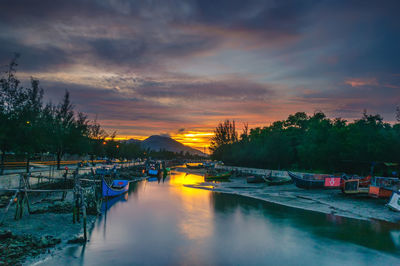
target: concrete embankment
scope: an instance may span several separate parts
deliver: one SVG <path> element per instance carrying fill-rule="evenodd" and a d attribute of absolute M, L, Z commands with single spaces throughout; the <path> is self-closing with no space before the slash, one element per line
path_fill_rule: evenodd
<path fill-rule="evenodd" d="M 388 200 L 371 198 L 366 195 L 345 195 L 338 189 L 329 190 L 323 189 L 317 189 L 309 190 L 297 188 L 294 184 L 290 184 L 278 186 L 268 186 L 265 184 L 247 184 L 245 174 L 267 174 L 272 170 L 239 167 L 221 166 L 216 167 L 221 170 L 230 170 L 237 173 L 235 177 L 230 178 L 230 182 L 223 182 L 219 183 L 211 182 L 206 182 L 196 185 L 187 185 L 190 187 L 205 189 L 224 193 L 235 194 L 254 198 L 273 203 L 296 208 L 324 213 L 365 220 L 379 220 L 396 223 L 400 222 L 400 213 L 392 211 L 385 206 Z M 273 171 L 273 175 L 278 176 L 287 176 L 286 171 Z"/>

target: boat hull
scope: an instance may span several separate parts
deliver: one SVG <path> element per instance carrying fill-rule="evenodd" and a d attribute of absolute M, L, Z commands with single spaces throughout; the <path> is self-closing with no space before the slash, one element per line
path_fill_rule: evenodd
<path fill-rule="evenodd" d="M 298 188 L 309 189 L 313 189 L 324 188 L 324 179 L 318 180 L 309 179 L 305 179 L 302 177 L 288 171 L 288 173 L 291 178 L 295 184 Z"/>
<path fill-rule="evenodd" d="M 160 171 L 158 170 L 153 169 L 149 169 L 147 173 L 148 173 L 149 176 L 158 177 L 160 173 Z"/>
<path fill-rule="evenodd" d="M 400 193 L 398 191 L 394 191 L 391 196 L 391 197 L 387 206 L 392 210 L 400 212 Z"/>
<path fill-rule="evenodd" d="M 120 186 L 119 188 L 114 188 L 109 186 L 103 178 L 102 181 L 102 197 L 106 198 L 111 197 L 115 197 L 127 192 L 129 189 L 129 181 L 125 180 L 115 180 L 114 179 L 113 184 Z"/>
<path fill-rule="evenodd" d="M 279 177 L 271 177 L 269 180 L 268 178 L 264 181 L 266 182 L 268 186 L 275 186 L 289 184 L 293 183 L 293 180 L 291 178 Z"/>
<path fill-rule="evenodd" d="M 224 180 L 228 180 L 231 175 L 231 173 L 222 173 L 224 174 L 214 175 L 214 176 L 206 174 L 205 177 L 206 182 L 207 180 L 212 181 Z"/>
<path fill-rule="evenodd" d="M 360 186 L 360 180 L 358 179 L 353 179 L 351 180 L 345 180 L 344 179 L 343 184 L 341 187 L 343 193 L 346 194 L 361 194 L 363 193 L 368 194 L 369 190 L 369 188 Z"/>
<path fill-rule="evenodd" d="M 189 169 L 201 169 L 205 167 L 202 165 L 190 165 L 186 164 L 186 168 Z"/>
<path fill-rule="evenodd" d="M 392 190 L 381 187 L 370 185 L 369 190 L 369 196 L 377 198 L 389 198 L 391 197 L 393 192 Z"/>
<path fill-rule="evenodd" d="M 248 177 L 247 178 L 247 183 L 264 183 L 267 181 L 265 180 L 260 176 L 250 176 Z"/>

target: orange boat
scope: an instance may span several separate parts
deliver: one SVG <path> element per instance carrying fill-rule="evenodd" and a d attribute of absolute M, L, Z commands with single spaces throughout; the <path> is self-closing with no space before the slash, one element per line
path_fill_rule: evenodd
<path fill-rule="evenodd" d="M 343 193 L 346 194 L 352 194 L 369 193 L 369 186 L 371 183 L 371 176 L 369 176 L 362 178 L 358 176 L 344 176 L 346 175 L 342 176 L 342 181 L 340 186 Z"/>
<path fill-rule="evenodd" d="M 369 187 L 369 196 L 377 198 L 390 198 L 393 192 L 394 191 L 398 191 L 399 187 L 400 187 L 400 183 L 398 178 L 378 177 L 374 177 L 371 182 L 371 184 Z"/>

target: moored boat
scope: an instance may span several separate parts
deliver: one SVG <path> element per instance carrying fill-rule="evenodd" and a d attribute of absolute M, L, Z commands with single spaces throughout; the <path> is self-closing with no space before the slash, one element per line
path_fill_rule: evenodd
<path fill-rule="evenodd" d="M 265 183 L 266 181 L 263 177 L 259 175 L 254 175 L 256 176 L 248 176 L 246 179 L 247 183 Z"/>
<path fill-rule="evenodd" d="M 102 197 L 114 197 L 122 194 L 128 191 L 129 187 L 129 181 L 127 180 L 113 180 L 112 184 L 110 185 L 106 182 L 103 177 L 102 182 Z"/>
<path fill-rule="evenodd" d="M 331 176 L 329 177 L 325 177 L 324 182 L 324 187 L 327 188 L 333 189 L 338 188 L 340 188 L 342 180 L 340 176 Z"/>
<path fill-rule="evenodd" d="M 368 194 L 369 190 L 369 188 L 368 187 L 364 187 L 360 185 L 360 179 L 350 179 L 348 180 L 343 180 L 342 183 L 341 188 L 343 193 L 346 194 L 361 194 L 363 193 Z"/>
<path fill-rule="evenodd" d="M 393 192 L 398 190 L 400 185 L 399 179 L 398 178 L 378 177 L 373 177 L 371 181 L 371 185 L 369 187 L 369 196 L 377 198 L 389 198 L 391 197 Z"/>
<path fill-rule="evenodd" d="M 346 194 L 360 194 L 367 193 L 368 195 L 369 190 L 369 186 L 371 183 L 371 176 L 361 177 L 360 177 L 356 175 L 351 176 L 343 175 L 342 177 L 342 181 L 340 187 L 343 193 Z"/>
<path fill-rule="evenodd" d="M 393 191 L 392 195 L 391 196 L 388 204 L 387 205 L 390 209 L 396 211 L 400 211 L 400 191 Z"/>
<path fill-rule="evenodd" d="M 161 176 L 161 162 L 155 161 L 148 161 L 146 164 L 146 170 L 148 175 L 150 176 L 154 176 L 156 177 Z"/>
<path fill-rule="evenodd" d="M 292 181 L 291 177 L 283 176 L 272 176 L 272 172 L 267 176 L 265 177 L 265 181 L 269 187 L 270 186 L 281 185 L 293 183 L 293 179 Z"/>
<path fill-rule="evenodd" d="M 322 188 L 324 187 L 325 177 L 329 177 L 328 176 L 313 174 L 295 174 L 289 171 L 287 172 L 297 187 L 307 189 L 311 189 Z"/>
<path fill-rule="evenodd" d="M 211 174 L 207 173 L 206 172 L 205 177 L 206 182 L 207 180 L 212 181 L 210 180 L 216 181 L 221 180 L 225 180 L 229 179 L 230 175 L 231 177 L 231 172 L 223 172 L 225 173 Z"/>
<path fill-rule="evenodd" d="M 203 164 L 199 164 L 195 165 L 186 164 L 186 168 L 189 169 L 200 169 L 204 168 L 204 165 Z"/>

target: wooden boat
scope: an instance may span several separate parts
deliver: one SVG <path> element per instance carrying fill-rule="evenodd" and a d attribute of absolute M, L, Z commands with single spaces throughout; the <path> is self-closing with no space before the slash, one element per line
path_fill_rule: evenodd
<path fill-rule="evenodd" d="M 113 180 L 111 186 L 107 184 L 103 177 L 102 182 L 102 197 L 114 197 L 122 194 L 128 191 L 129 187 L 129 181 L 127 180 Z"/>
<path fill-rule="evenodd" d="M 263 177 L 259 175 L 254 175 L 256 176 L 248 176 L 246 180 L 247 180 L 247 183 L 265 183 L 266 181 Z"/>
<path fill-rule="evenodd" d="M 161 168 L 161 162 L 157 161 L 149 161 L 147 162 L 146 163 L 146 171 L 149 176 L 157 176 L 155 177 L 161 176 L 162 173 Z"/>
<path fill-rule="evenodd" d="M 300 174 L 302 175 L 295 174 L 289 171 L 287 172 L 297 187 L 307 189 L 311 189 L 322 188 L 324 187 L 325 177 L 329 177 L 328 176 L 313 174 Z"/>
<path fill-rule="evenodd" d="M 191 169 L 200 169 L 204 168 L 203 164 L 192 165 L 186 164 L 186 168 Z"/>
<path fill-rule="evenodd" d="M 324 182 L 324 187 L 327 188 L 332 189 L 339 188 L 341 187 L 342 179 L 340 176 L 334 176 L 330 177 L 325 177 Z"/>
<path fill-rule="evenodd" d="M 377 198 L 389 198 L 391 197 L 393 192 L 398 190 L 400 185 L 399 179 L 398 178 L 378 177 L 373 177 L 371 181 L 371 185 L 369 187 L 369 196 Z"/>
<path fill-rule="evenodd" d="M 266 182 L 268 186 L 281 185 L 293 183 L 293 181 L 291 177 L 283 176 L 272 176 L 272 171 L 268 176 L 264 177 L 265 181 Z"/>
<path fill-rule="evenodd" d="M 348 180 L 342 180 L 342 183 L 341 188 L 343 193 L 346 194 L 364 194 L 362 193 L 368 194 L 369 192 L 369 187 L 364 187 L 360 185 L 360 180 L 362 179 L 350 179 Z"/>
<path fill-rule="evenodd" d="M 396 211 L 400 211 L 400 191 L 393 191 L 392 195 L 391 196 L 388 204 L 387 205 L 390 209 Z"/>
<path fill-rule="evenodd" d="M 221 180 L 225 180 L 229 179 L 230 175 L 231 177 L 231 172 L 226 172 L 217 174 L 212 174 L 206 173 L 205 176 L 205 180 L 208 181 L 212 181 L 210 180 L 216 181 Z"/>

